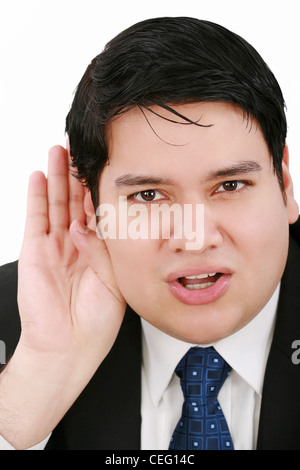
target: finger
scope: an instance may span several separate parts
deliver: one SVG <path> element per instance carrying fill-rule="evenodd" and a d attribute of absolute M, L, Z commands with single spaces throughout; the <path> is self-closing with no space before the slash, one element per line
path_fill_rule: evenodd
<path fill-rule="evenodd" d="M 109 254 L 105 242 L 96 235 L 96 232 L 83 225 L 78 221 L 74 221 L 70 227 L 70 231 L 73 242 L 81 255 L 85 258 L 86 263 L 97 275 L 101 280 L 120 302 L 124 302 L 123 298 L 116 282 Z"/>
<path fill-rule="evenodd" d="M 72 166 L 71 158 L 70 153 L 68 142 L 67 143 L 68 160 L 69 170 L 69 223 L 75 220 L 79 220 L 80 222 L 85 223 L 86 219 L 86 215 L 84 209 L 84 203 L 85 191 L 82 183 L 74 176 L 75 170 Z"/>
<path fill-rule="evenodd" d="M 49 222 L 49 231 L 55 231 L 64 229 L 68 229 L 69 223 L 69 186 L 68 155 L 67 150 L 60 146 L 54 146 L 49 150 L 48 165 L 48 200 Z"/>
<path fill-rule="evenodd" d="M 49 225 L 48 220 L 48 212 L 47 189 L 47 181 L 45 175 L 41 172 L 38 171 L 33 173 L 30 177 L 28 186 L 27 209 L 25 228 L 25 237 L 33 237 L 45 234 L 48 232 Z"/>

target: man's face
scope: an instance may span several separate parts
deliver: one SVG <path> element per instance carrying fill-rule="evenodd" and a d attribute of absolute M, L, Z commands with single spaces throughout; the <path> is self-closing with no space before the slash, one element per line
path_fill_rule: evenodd
<path fill-rule="evenodd" d="M 178 112 L 207 127 L 188 125 L 178 117 L 181 124 L 170 122 L 147 110 L 133 109 L 110 123 L 107 130 L 110 161 L 100 177 L 100 203 L 114 204 L 119 218 L 119 196 L 125 197 L 129 208 L 133 203 L 142 204 L 150 214 L 151 205 L 193 204 L 204 204 L 204 244 L 188 250 L 186 238 L 175 238 L 172 222 L 169 238 L 147 239 L 107 239 L 106 242 L 120 290 L 128 304 L 142 317 L 156 327 L 171 335 L 187 342 L 203 344 L 212 342 L 232 334 L 250 321 L 269 300 L 281 278 L 285 265 L 288 247 L 289 223 L 294 223 L 298 216 L 298 208 L 293 196 L 292 185 L 287 167 L 287 150 L 283 167 L 283 173 L 286 190 L 286 203 L 274 172 L 268 148 L 258 125 L 244 118 L 239 106 L 222 103 L 198 103 L 173 106 Z M 154 106 L 152 110 L 169 119 L 178 119 L 172 113 Z"/>

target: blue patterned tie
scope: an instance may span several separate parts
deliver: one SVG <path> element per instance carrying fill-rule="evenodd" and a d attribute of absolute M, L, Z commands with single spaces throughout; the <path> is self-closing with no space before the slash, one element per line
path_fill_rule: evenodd
<path fill-rule="evenodd" d="M 234 450 L 228 426 L 217 398 L 218 393 L 230 372 L 231 368 L 215 350 L 213 347 L 203 348 L 193 346 L 181 360 L 176 368 L 175 372 L 179 376 L 184 396 L 184 402 L 182 410 L 182 416 L 177 425 L 173 434 L 170 444 L 169 449 L 184 450 Z"/>

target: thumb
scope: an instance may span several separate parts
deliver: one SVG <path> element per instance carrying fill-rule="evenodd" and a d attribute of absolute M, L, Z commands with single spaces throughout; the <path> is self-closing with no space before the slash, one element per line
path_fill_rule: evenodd
<path fill-rule="evenodd" d="M 109 253 L 106 246 L 105 242 L 97 236 L 96 232 L 80 222 L 78 219 L 72 222 L 70 228 L 70 232 L 73 242 L 77 249 L 80 255 L 88 266 L 92 269 L 105 285 L 108 287 L 118 300 L 124 303 L 124 300 L 117 284 L 114 273 Z"/>

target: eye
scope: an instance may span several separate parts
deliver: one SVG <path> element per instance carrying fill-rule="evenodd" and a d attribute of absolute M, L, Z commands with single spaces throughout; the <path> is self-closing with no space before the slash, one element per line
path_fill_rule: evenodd
<path fill-rule="evenodd" d="M 138 192 L 128 197 L 130 199 L 142 202 L 152 202 L 158 200 L 164 199 L 164 197 L 158 190 L 152 189 L 148 189 L 150 190 L 146 190 Z"/>
<path fill-rule="evenodd" d="M 239 190 L 242 190 L 247 184 L 247 182 L 243 181 L 231 180 L 233 181 L 227 181 L 221 184 L 217 190 L 216 192 L 235 192 Z"/>

